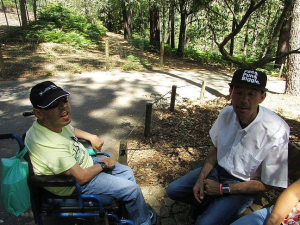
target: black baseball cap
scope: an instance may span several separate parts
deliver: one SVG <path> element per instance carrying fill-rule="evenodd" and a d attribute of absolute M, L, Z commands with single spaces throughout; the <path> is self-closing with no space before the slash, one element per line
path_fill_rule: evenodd
<path fill-rule="evenodd" d="M 31 89 L 30 96 L 30 100 L 34 108 L 38 108 L 42 109 L 46 108 L 52 103 L 56 100 L 62 97 L 70 95 L 70 93 L 64 90 L 60 87 L 54 84 L 54 83 L 50 81 L 46 81 L 36 85 Z"/>
<path fill-rule="evenodd" d="M 265 91 L 269 90 L 266 87 L 267 81 L 267 77 L 266 73 L 260 71 L 249 69 L 239 69 L 234 72 L 231 83 L 228 84 L 231 86 L 231 87 L 236 85 L 243 86 L 251 88 L 259 89 L 265 92 Z"/>

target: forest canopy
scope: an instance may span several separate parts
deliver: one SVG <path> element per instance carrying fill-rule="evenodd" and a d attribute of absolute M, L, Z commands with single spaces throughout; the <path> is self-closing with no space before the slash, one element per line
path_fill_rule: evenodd
<path fill-rule="evenodd" d="M 148 40 L 153 50 L 160 51 L 162 43 L 174 53 L 179 57 L 196 58 L 203 53 L 215 54 L 220 55 L 219 59 L 224 64 L 242 68 L 266 69 L 275 68 L 286 69 L 284 74 L 287 78 L 288 85 L 295 82 L 288 82 L 295 79 L 294 73 L 295 69 L 288 64 L 290 55 L 298 58 L 299 46 L 290 44 L 291 40 L 297 40 L 298 32 L 291 35 L 290 31 L 297 26 L 297 6 L 300 0 L 215 0 L 211 1 L 207 0 L 106 0 L 99 1 L 93 0 L 28 0 L 27 4 L 36 9 L 35 5 L 39 4 L 40 8 L 51 3 L 58 3 L 62 6 L 75 12 L 80 15 L 81 20 L 89 22 L 93 26 L 89 28 L 91 34 L 93 29 L 98 29 L 96 24 L 100 22 L 108 31 L 123 34 L 126 41 L 132 38 L 140 38 Z M 4 0 L 5 4 L 13 4 L 13 0 Z M 20 0 L 20 9 L 25 0 Z M 294 83 L 290 89 L 295 89 Z M 288 69 L 293 68 L 293 73 Z"/>

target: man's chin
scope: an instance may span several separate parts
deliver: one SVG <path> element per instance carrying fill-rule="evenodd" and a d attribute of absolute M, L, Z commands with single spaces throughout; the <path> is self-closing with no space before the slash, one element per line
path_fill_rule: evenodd
<path fill-rule="evenodd" d="M 67 118 L 62 118 L 61 122 L 63 125 L 64 126 L 65 126 L 71 123 L 71 117 Z"/>

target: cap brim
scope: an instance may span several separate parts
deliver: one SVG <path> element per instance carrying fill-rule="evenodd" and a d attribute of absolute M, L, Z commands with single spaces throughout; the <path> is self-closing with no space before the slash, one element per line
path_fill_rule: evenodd
<path fill-rule="evenodd" d="M 69 96 L 70 94 L 69 92 L 62 90 L 55 92 L 51 94 L 45 98 L 44 103 L 43 105 L 39 105 L 39 103 L 37 106 L 42 109 L 46 108 L 50 105 L 55 101 L 60 98 L 65 96 Z"/>
<path fill-rule="evenodd" d="M 265 92 L 269 90 L 266 88 L 264 88 L 256 86 L 246 84 L 242 84 L 238 83 L 239 84 L 233 83 L 228 83 L 229 86 L 235 86 L 236 85 L 249 88 L 253 89 L 257 89 L 261 90 Z"/>

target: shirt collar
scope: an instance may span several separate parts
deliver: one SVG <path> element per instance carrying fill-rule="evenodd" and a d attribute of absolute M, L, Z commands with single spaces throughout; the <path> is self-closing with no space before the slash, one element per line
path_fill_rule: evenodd
<path fill-rule="evenodd" d="M 247 127 L 243 129 L 241 126 L 239 121 L 235 113 L 234 117 L 235 115 L 235 122 L 234 122 L 239 128 L 244 130 L 247 133 L 251 131 L 261 119 L 263 116 L 263 109 L 259 104 L 258 107 L 258 113 L 256 117 Z"/>

